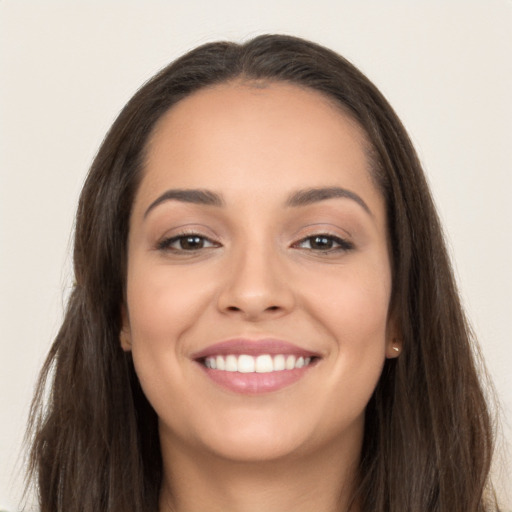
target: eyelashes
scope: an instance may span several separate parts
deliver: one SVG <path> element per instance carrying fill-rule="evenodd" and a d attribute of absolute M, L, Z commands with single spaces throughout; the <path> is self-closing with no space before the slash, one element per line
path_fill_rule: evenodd
<path fill-rule="evenodd" d="M 193 233 L 189 234 L 182 234 L 174 236 L 175 237 L 166 238 L 160 241 L 157 246 L 158 249 L 164 251 L 166 250 L 176 252 L 195 252 L 214 247 L 221 247 L 220 243 L 215 242 L 208 238 L 199 234 Z"/>
<path fill-rule="evenodd" d="M 344 251 L 348 251 L 353 249 L 354 245 L 350 242 L 337 236 L 328 234 L 316 234 L 304 238 L 293 244 L 291 247 L 305 249 L 311 251 L 325 253 Z"/>
<path fill-rule="evenodd" d="M 157 249 L 164 252 L 171 252 L 177 254 L 196 254 L 214 248 L 222 247 L 222 244 L 198 233 L 182 233 L 175 236 L 164 239 L 158 242 Z M 290 245 L 291 248 L 302 250 L 312 253 L 316 253 L 326 255 L 334 253 L 341 253 L 350 251 L 355 248 L 353 243 L 338 236 L 327 233 L 320 233 L 305 237 Z"/>

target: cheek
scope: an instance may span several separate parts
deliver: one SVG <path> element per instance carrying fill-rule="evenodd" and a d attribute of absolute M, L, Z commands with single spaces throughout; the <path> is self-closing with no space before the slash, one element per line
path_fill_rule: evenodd
<path fill-rule="evenodd" d="M 129 264 L 127 286 L 127 301 L 132 354 L 135 367 L 143 389 L 155 408 L 159 409 L 151 398 L 166 397 L 173 388 L 178 392 L 183 380 L 183 363 L 191 349 L 190 343 L 190 335 L 207 308 L 211 305 L 215 285 L 210 275 L 206 276 L 199 268 L 187 269 L 157 261 L 144 254 L 134 253 Z"/>
<path fill-rule="evenodd" d="M 388 313 L 391 288 L 391 279 L 389 270 L 382 265 L 372 267 L 341 269 L 327 277 L 315 276 L 315 286 L 309 286 L 310 293 L 307 298 L 309 310 L 315 318 L 318 328 L 323 330 L 328 338 L 332 340 L 332 366 L 328 372 L 331 386 L 334 391 L 332 398 L 334 405 L 341 395 L 346 403 L 350 402 L 356 408 L 364 408 L 372 393 L 379 379 L 385 359 L 388 330 Z"/>
<path fill-rule="evenodd" d="M 364 350 L 365 346 L 373 346 L 377 343 L 383 343 L 386 335 L 389 304 L 391 291 L 391 279 L 390 272 L 387 266 L 381 264 L 337 268 L 328 273 L 319 273 L 315 275 L 303 275 L 301 288 L 308 291 L 303 297 L 308 303 L 309 308 L 320 322 L 328 329 L 338 342 L 338 349 L 343 350 L 351 348 Z"/>
<path fill-rule="evenodd" d="M 336 341 L 335 349 L 338 353 L 338 361 L 340 365 L 340 374 L 350 375 L 351 385 L 355 386 L 359 382 L 363 388 L 368 381 L 370 388 L 377 382 L 385 358 L 386 336 L 387 338 L 388 295 L 384 289 L 373 288 L 369 289 L 353 287 L 355 288 L 347 288 L 337 301 L 330 303 L 329 309 L 324 309 L 325 315 L 325 324 Z"/>
<path fill-rule="evenodd" d="M 128 310 L 132 337 L 132 344 L 143 343 L 147 345 L 156 345 L 162 343 L 168 346 L 175 346 L 184 332 L 188 330 L 211 300 L 211 291 L 203 284 L 209 282 L 198 276 L 190 276 L 176 267 L 171 267 L 164 265 L 152 265 L 150 269 L 134 260 L 133 265 L 129 272 L 127 291 Z"/>
<path fill-rule="evenodd" d="M 188 395 L 185 384 L 189 380 L 183 362 L 191 348 L 186 344 L 187 334 L 193 328 L 205 307 L 211 302 L 210 291 L 204 286 L 197 286 L 197 281 L 178 269 L 165 265 L 155 265 L 133 258 L 129 269 L 127 287 L 127 297 L 132 356 L 137 375 L 146 396 L 159 416 L 169 414 L 169 403 L 173 404 L 173 412 L 177 404 L 181 407 L 187 408 L 186 399 Z"/>

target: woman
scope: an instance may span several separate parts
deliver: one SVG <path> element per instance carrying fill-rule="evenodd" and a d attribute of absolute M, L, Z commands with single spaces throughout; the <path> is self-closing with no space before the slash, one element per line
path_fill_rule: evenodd
<path fill-rule="evenodd" d="M 44 368 L 33 413 L 32 474 L 37 477 L 42 511 L 187 511 L 206 510 L 439 511 L 462 512 L 492 510 L 488 480 L 493 444 L 491 423 L 475 362 L 470 334 L 459 301 L 435 210 L 419 162 L 406 133 L 390 106 L 368 79 L 337 54 L 312 43 L 287 36 L 261 36 L 244 44 L 214 43 L 195 49 L 159 73 L 132 98 L 113 125 L 97 155 L 83 189 L 77 215 L 74 258 L 76 282 L 62 326 Z M 49 373 L 54 372 L 48 403 L 43 398 Z"/>

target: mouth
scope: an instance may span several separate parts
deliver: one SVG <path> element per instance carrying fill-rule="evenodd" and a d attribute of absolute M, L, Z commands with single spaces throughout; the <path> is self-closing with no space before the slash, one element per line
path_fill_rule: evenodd
<path fill-rule="evenodd" d="M 198 363 L 205 374 L 216 384 L 232 392 L 244 394 L 257 394 L 273 392 L 289 386 L 302 379 L 308 372 L 321 358 L 319 354 L 306 350 L 284 341 L 271 339 L 257 340 L 235 339 L 213 345 L 194 355 L 193 359 Z"/>
<path fill-rule="evenodd" d="M 213 369 L 220 371 L 246 373 L 268 373 L 286 371 L 302 368 L 311 364 L 318 358 L 282 354 L 275 355 L 267 354 L 263 354 L 256 356 L 245 354 L 238 355 L 234 354 L 224 355 L 210 356 L 203 359 L 202 363 L 206 368 Z"/>

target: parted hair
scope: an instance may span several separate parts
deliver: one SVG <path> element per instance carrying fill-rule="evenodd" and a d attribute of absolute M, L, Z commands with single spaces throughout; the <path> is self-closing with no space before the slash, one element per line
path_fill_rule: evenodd
<path fill-rule="evenodd" d="M 120 347 L 121 311 L 125 295 L 129 222 L 133 201 L 143 173 L 147 143 L 156 123 L 174 104 L 201 89 L 236 80 L 267 83 L 284 82 L 318 91 L 355 120 L 366 133 L 372 177 L 385 198 L 392 260 L 393 289 L 390 307 L 399 327 L 403 349 L 399 358 L 385 361 L 382 375 L 366 409 L 364 439 L 354 500 L 361 504 L 362 512 L 480 512 L 498 509 L 490 498 L 489 474 L 493 449 L 493 423 L 482 382 L 485 374 L 460 301 L 435 207 L 419 160 L 404 127 L 382 94 L 360 71 L 337 53 L 309 41 L 285 35 L 262 35 L 244 43 L 220 42 L 204 44 L 171 63 L 145 84 L 125 106 L 107 134 L 93 162 L 80 197 L 76 219 L 74 245 L 74 283 L 62 324 L 43 367 L 32 408 L 28 437 L 31 444 L 29 478 L 37 487 L 42 512 L 157 512 L 162 466 L 156 414 L 140 388 L 130 355 Z"/>

